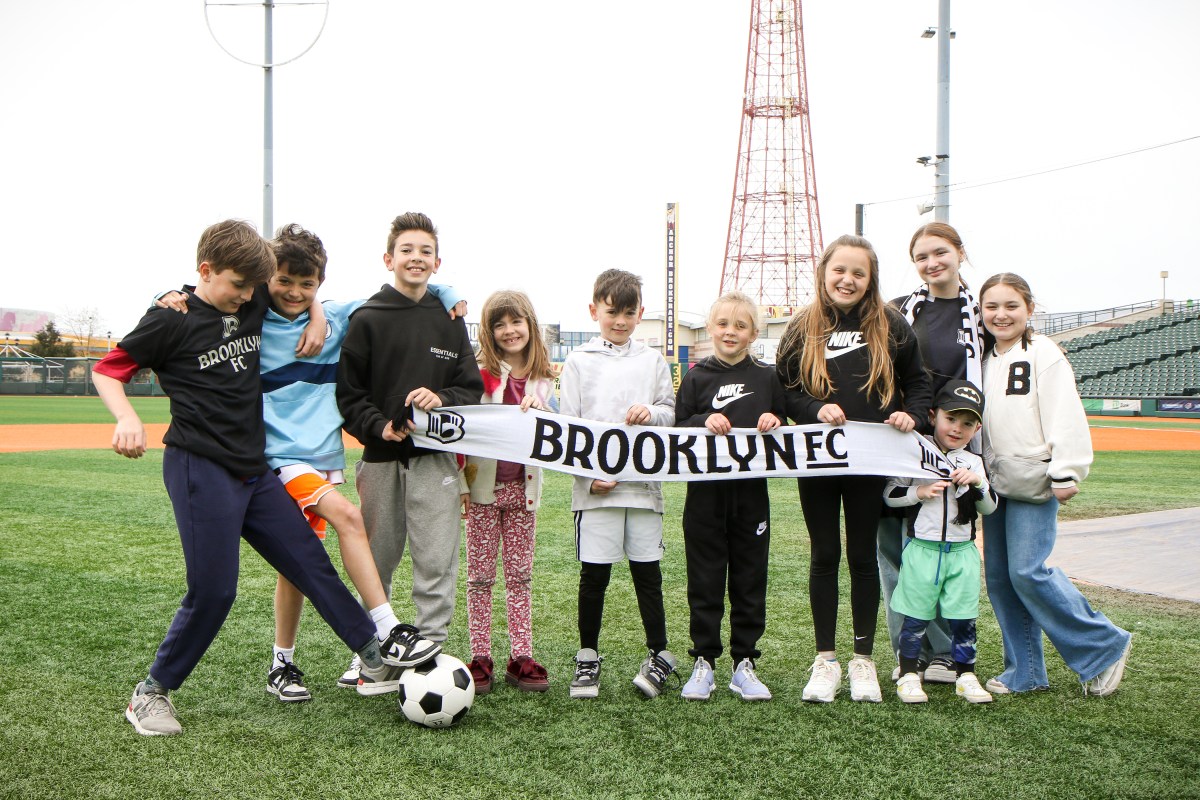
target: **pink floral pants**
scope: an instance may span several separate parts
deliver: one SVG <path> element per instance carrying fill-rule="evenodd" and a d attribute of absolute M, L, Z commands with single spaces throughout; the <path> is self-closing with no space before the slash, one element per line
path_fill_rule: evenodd
<path fill-rule="evenodd" d="M 494 504 L 470 504 L 466 527 L 468 566 L 467 592 L 469 632 L 472 657 L 491 655 L 491 627 L 493 587 L 496 577 L 498 556 L 503 543 L 503 563 L 508 625 L 512 658 L 532 655 L 531 632 L 531 581 L 535 542 L 536 514 L 526 510 L 526 499 L 523 482 L 518 481 L 496 485 Z"/>

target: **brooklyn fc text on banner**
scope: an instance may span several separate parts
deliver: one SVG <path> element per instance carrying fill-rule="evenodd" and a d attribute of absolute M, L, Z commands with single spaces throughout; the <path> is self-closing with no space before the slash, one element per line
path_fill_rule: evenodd
<path fill-rule="evenodd" d="M 846 474 L 928 478 L 947 476 L 953 468 L 932 443 L 915 433 L 903 434 L 888 425 L 850 422 L 842 426 L 822 425 L 787 426 L 766 434 L 752 429 L 735 429 L 728 435 L 713 435 L 704 429 L 615 425 L 533 410 L 525 412 L 512 405 L 493 404 L 440 408 L 427 413 L 415 410 L 413 440 L 415 446 L 534 465 L 594 479 L 621 481 L 637 480 L 680 481 Z"/>

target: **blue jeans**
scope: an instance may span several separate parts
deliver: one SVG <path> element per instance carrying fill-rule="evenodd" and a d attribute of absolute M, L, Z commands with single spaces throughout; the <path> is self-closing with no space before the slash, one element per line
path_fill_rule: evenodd
<path fill-rule="evenodd" d="M 1091 680 L 1120 657 L 1131 636 L 1091 606 L 1061 570 L 1045 566 L 1056 539 L 1058 502 L 1053 498 L 1041 505 L 1000 498 L 997 510 L 986 518 L 984 540 L 985 574 L 989 597 L 1002 633 L 1005 669 L 997 678 L 1015 693 L 1048 687 L 1042 640 L 1043 630 L 1066 663 L 1084 681 Z"/>
<path fill-rule="evenodd" d="M 880 519 L 877 529 L 877 559 L 888 630 L 893 654 L 899 653 L 901 632 L 906 617 L 892 610 L 891 599 L 898 583 L 902 552 L 905 541 L 904 518 L 889 516 L 885 514 Z M 919 659 L 927 663 L 935 657 L 951 658 L 951 637 L 947 621 L 941 616 L 940 608 L 937 617 L 929 623 L 922 638 Z"/>

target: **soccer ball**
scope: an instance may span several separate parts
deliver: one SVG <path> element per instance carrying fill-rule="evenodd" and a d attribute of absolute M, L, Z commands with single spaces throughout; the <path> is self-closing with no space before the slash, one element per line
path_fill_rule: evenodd
<path fill-rule="evenodd" d="M 466 714 L 474 701 L 475 687 L 468 668 L 455 657 L 442 653 L 431 660 L 419 666 L 404 670 L 399 677 L 398 693 L 400 710 L 412 722 L 432 728 L 448 727 L 460 721 Z"/>

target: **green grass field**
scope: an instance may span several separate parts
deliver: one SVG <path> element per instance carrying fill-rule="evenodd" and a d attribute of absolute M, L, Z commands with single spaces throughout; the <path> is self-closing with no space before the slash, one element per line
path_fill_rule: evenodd
<path fill-rule="evenodd" d="M 161 450 L 131 462 L 106 451 L 0 454 L 0 609 L 0 798 L 41 798 L 602 797 L 859 797 L 1178 798 L 1200 796 L 1200 743 L 1192 668 L 1200 657 L 1200 606 L 1086 586 L 1083 592 L 1114 621 L 1137 634 L 1131 665 L 1120 691 L 1109 699 L 1084 698 L 1074 677 L 1048 646 L 1052 691 L 970 707 L 953 696 L 953 687 L 933 686 L 925 707 L 904 707 L 887 688 L 882 705 L 851 703 L 845 691 L 829 707 L 804 704 L 799 699 L 812 655 L 812 630 L 807 598 L 807 542 L 793 481 L 773 482 L 773 534 L 767 628 L 759 673 L 775 694 L 773 702 L 747 705 L 722 688 L 731 668 L 727 657 L 718 663 L 718 691 L 709 703 L 685 703 L 675 693 L 645 702 L 629 683 L 642 654 L 640 625 L 627 572 L 616 569 L 606 608 L 603 685 L 598 701 L 571 701 L 566 694 L 576 642 L 574 612 L 577 583 L 567 477 L 549 474 L 539 525 L 534 592 L 535 655 L 550 669 L 551 692 L 525 695 L 502 685 L 475 705 L 461 727 L 442 731 L 421 730 L 399 716 L 393 696 L 365 698 L 333 686 L 350 655 L 310 609 L 306 609 L 297 657 L 316 699 L 286 707 L 264 691 L 271 640 L 272 572 L 244 546 L 238 602 L 215 645 L 174 699 L 186 728 L 183 737 L 139 738 L 121 715 L 134 683 L 143 676 L 183 591 L 182 556 L 161 479 Z M 1101 453 L 1082 496 L 1067 507 L 1075 517 L 1159 509 L 1173 496 L 1200 504 L 1190 480 L 1194 453 Z M 667 485 L 665 589 L 672 648 L 686 662 L 687 613 L 680 515 L 684 487 Z M 995 619 L 986 603 L 979 620 L 980 676 L 997 673 L 1002 659 Z M 446 651 L 466 656 L 465 583 L 460 580 L 458 610 Z M 409 609 L 406 562 L 397 573 L 396 605 L 402 619 Z M 502 592 L 497 589 L 495 658 L 505 657 Z M 893 665 L 885 646 L 876 648 L 884 677 Z M 848 637 L 849 608 L 843 605 L 840 630 Z"/>
<path fill-rule="evenodd" d="M 98 397 L 26 396 L 2 396 L 0 400 L 0 424 L 59 424 L 112 423 L 112 417 Z M 169 402 L 167 397 L 130 397 L 131 402 L 144 424 L 170 423 Z"/>

